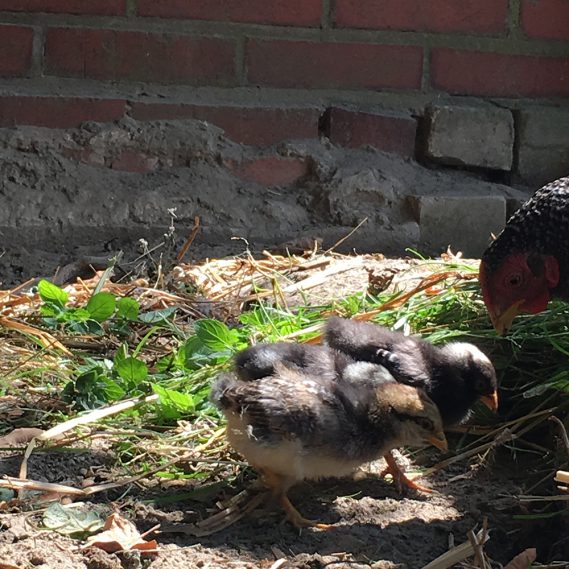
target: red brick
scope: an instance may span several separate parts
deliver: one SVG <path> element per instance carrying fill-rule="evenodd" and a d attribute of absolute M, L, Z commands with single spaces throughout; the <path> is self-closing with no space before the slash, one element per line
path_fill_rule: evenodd
<path fill-rule="evenodd" d="M 52 28 L 47 31 L 45 52 L 46 74 L 62 76 L 83 77 L 107 80 L 125 79 L 166 83 L 225 85 L 232 83 L 235 75 L 235 46 L 233 41 L 210 38 L 194 38 L 165 34 L 70 28 Z"/>
<path fill-rule="evenodd" d="M 423 53 L 421 47 L 346 43 L 315 43 L 300 41 L 275 41 L 249 40 L 246 49 L 247 74 L 249 82 L 256 85 L 299 88 L 379 89 L 384 88 L 407 89 L 419 89 L 421 85 Z"/>
<path fill-rule="evenodd" d="M 104 15 L 124 15 L 126 12 L 126 0 L 1 0 L 0 5 L 0 10 L 7 11 L 30 12 L 56 13 L 79 14 Z"/>
<path fill-rule="evenodd" d="M 517 96 L 532 97 L 565 96 L 569 95 L 569 58 L 555 58 L 460 51 L 445 49 L 434 49 L 432 53 L 431 68 L 431 78 L 433 86 L 438 89 L 452 93 L 482 96 L 496 96 L 513 97 Z"/>
<path fill-rule="evenodd" d="M 133 103 L 131 113 L 132 117 L 138 120 L 154 120 L 197 119 L 209 122 L 225 130 L 228 137 L 237 142 L 245 144 L 262 146 L 271 145 L 284 140 L 310 138 L 314 139 L 318 137 L 318 123 L 321 112 L 315 108 L 261 108 L 239 107 L 217 107 L 190 105 Z"/>
<path fill-rule="evenodd" d="M 122 151 L 118 157 L 111 162 L 111 169 L 120 170 L 129 172 L 144 173 L 156 170 L 158 166 L 158 158 L 156 157 L 149 156 L 144 153 L 126 149 Z"/>
<path fill-rule="evenodd" d="M 105 166 L 105 161 L 104 156 L 98 151 L 91 148 L 86 148 L 82 147 L 80 148 L 62 147 L 61 150 L 62 155 L 74 161 L 94 166 Z"/>
<path fill-rule="evenodd" d="M 451 33 L 458 32 L 489 34 L 501 33 L 506 31 L 508 0 L 345 0 L 337 0 L 336 9 L 336 26 L 341 27 L 427 31 Z"/>
<path fill-rule="evenodd" d="M 5 25 L 0 25 L 0 76 L 4 77 L 23 76 L 27 74 L 31 66 L 32 56 L 33 30 L 30 28 Z"/>
<path fill-rule="evenodd" d="M 2 96 L 0 100 L 0 126 L 32 125 L 56 128 L 68 128 L 75 127 L 86 121 L 108 122 L 116 120 L 123 116 L 126 104 L 124 100 L 115 100 L 45 97 Z"/>
<path fill-rule="evenodd" d="M 308 161 L 303 158 L 288 158 L 277 156 L 264 156 L 250 160 L 232 169 L 235 175 L 245 180 L 258 183 L 267 186 L 284 186 L 293 184 L 308 175 L 310 167 Z"/>
<path fill-rule="evenodd" d="M 319 26 L 321 18 L 321 0 L 178 0 L 139 0 L 138 7 L 138 14 L 142 16 L 153 16 L 167 18 L 187 18 L 201 20 L 242 22 L 282 25 L 309 26 Z"/>
<path fill-rule="evenodd" d="M 416 132 L 417 125 L 415 119 L 409 117 L 352 111 L 339 108 L 329 108 L 325 116 L 325 128 L 326 134 L 332 143 L 349 147 L 359 147 L 363 145 L 371 145 L 382 151 L 395 153 L 408 157 L 414 157 Z"/>
<path fill-rule="evenodd" d="M 524 0 L 522 7 L 522 26 L 523 30 L 527 36 L 545 38 L 564 40 L 569 40 L 569 2 L 566 0 Z"/>

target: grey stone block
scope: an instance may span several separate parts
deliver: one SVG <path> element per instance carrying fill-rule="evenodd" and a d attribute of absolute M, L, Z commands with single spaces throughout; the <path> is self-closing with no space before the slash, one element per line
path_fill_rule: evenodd
<path fill-rule="evenodd" d="M 505 225 L 506 217 L 506 199 L 502 196 L 497 195 L 479 196 L 411 196 L 410 203 L 415 217 L 420 227 L 422 248 L 427 254 L 436 255 L 446 250 L 449 245 L 454 253 L 461 251 L 466 257 L 479 257 L 490 242 L 492 234 L 497 235 Z"/>
<path fill-rule="evenodd" d="M 431 107 L 428 111 L 428 129 L 426 145 L 426 153 L 429 158 L 442 164 L 471 166 L 483 168 L 509 171 L 512 167 L 514 140 L 514 124 L 512 112 L 506 109 L 489 106 L 471 107 L 442 105 Z"/>
<path fill-rule="evenodd" d="M 536 188 L 550 181 L 569 174 L 569 108 L 538 107 L 519 111 L 519 135 L 518 172 L 520 180 Z"/>

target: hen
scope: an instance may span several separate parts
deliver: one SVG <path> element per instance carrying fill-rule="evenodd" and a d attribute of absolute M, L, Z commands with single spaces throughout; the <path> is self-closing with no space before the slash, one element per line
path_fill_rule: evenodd
<path fill-rule="evenodd" d="M 480 266 L 480 283 L 484 300 L 494 327 L 501 335 L 507 331 L 516 315 L 523 312 L 535 314 L 544 310 L 552 297 L 569 300 L 569 177 L 563 177 L 542 187 L 510 217 L 504 229 L 483 254 Z"/>
<path fill-rule="evenodd" d="M 300 372 L 277 363 L 273 374 L 253 381 L 242 381 L 230 375 L 221 378 L 213 387 L 212 400 L 224 413 L 227 419 L 227 437 L 229 442 L 262 476 L 264 482 L 285 510 L 288 519 L 298 528 L 309 527 L 328 529 L 329 525 L 305 519 L 290 502 L 287 496 L 288 489 L 300 480 L 349 475 L 362 464 L 373 460 L 401 445 L 420 446 L 431 444 L 442 450 L 447 450 L 447 443 L 442 428 L 442 421 L 437 407 L 421 390 L 393 382 L 384 383 L 336 381 Z"/>

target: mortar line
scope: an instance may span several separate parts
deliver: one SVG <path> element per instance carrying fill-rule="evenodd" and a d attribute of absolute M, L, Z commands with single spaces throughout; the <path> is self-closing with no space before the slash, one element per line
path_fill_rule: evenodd
<path fill-rule="evenodd" d="M 246 49 L 246 45 L 247 39 L 244 35 L 236 40 L 235 53 L 235 71 L 237 83 L 241 86 L 247 86 L 247 73 L 245 57 Z"/>
<path fill-rule="evenodd" d="M 42 14 L 40 20 L 37 15 L 7 12 L 2 14 L 2 23 L 33 26 L 38 25 L 57 27 L 89 29 L 101 29 L 159 34 L 164 33 L 177 35 L 200 36 L 234 39 L 244 36 L 269 40 L 284 40 L 318 42 L 323 40 L 335 43 L 361 43 L 375 45 L 403 45 L 427 47 L 442 47 L 450 49 L 474 51 L 482 53 L 497 53 L 507 55 L 539 55 L 545 57 L 569 57 L 569 46 L 566 42 L 524 37 L 520 30 L 515 31 L 519 37 L 513 38 L 506 36 L 498 37 L 428 32 L 420 33 L 397 30 L 375 30 L 332 28 L 324 30 L 319 27 L 271 26 L 260 24 L 199 21 L 168 20 L 157 18 L 122 18 L 102 16 L 88 16 L 83 17 L 72 15 Z M 515 8 L 519 12 L 520 0 L 510 0 Z M 334 0 L 321 0 L 329 2 L 332 13 Z M 512 20 L 512 26 L 517 26 L 517 20 Z"/>
<path fill-rule="evenodd" d="M 335 7 L 335 0 L 322 0 L 321 5 L 321 28 L 324 30 L 328 30 L 333 28 L 335 19 L 334 17 Z"/>
<path fill-rule="evenodd" d="M 430 47 L 424 47 L 423 52 L 423 69 L 422 74 L 421 89 L 423 93 L 433 92 L 433 89 L 431 85 L 431 70 L 430 65 L 431 55 L 431 51 Z"/>
<path fill-rule="evenodd" d="M 508 18 L 507 22 L 508 30 L 508 37 L 511 39 L 518 39 L 522 40 L 525 39 L 522 33 L 521 28 L 521 0 L 509 0 L 508 11 Z"/>
<path fill-rule="evenodd" d="M 126 0 L 126 17 L 128 18 L 132 18 L 138 15 L 138 9 L 137 0 Z"/>
<path fill-rule="evenodd" d="M 38 26 L 33 28 L 32 51 L 31 75 L 35 77 L 41 77 L 43 74 L 44 48 L 46 31 L 44 26 Z"/>

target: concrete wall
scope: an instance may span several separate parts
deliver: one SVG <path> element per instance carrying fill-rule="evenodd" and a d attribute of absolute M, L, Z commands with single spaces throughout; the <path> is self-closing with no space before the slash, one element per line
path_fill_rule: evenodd
<path fill-rule="evenodd" d="M 510 179 L 534 186 L 569 170 L 568 110 L 569 82 L 569 1 L 563 0 L 1 0 L 0 5 L 0 127 L 21 124 L 71 128 L 86 120 L 111 121 L 127 115 L 139 120 L 186 118 L 205 119 L 223 128 L 231 139 L 250 145 L 266 145 L 292 138 L 316 138 L 324 133 L 336 144 L 351 146 L 369 145 L 405 156 L 450 165 L 494 169 L 512 174 Z M 489 147 L 485 156 L 473 156 L 470 150 L 451 156 L 437 140 L 466 140 L 480 118 L 484 125 L 475 136 Z M 501 156 L 497 162 L 487 161 L 494 150 Z M 445 116 L 431 107 L 444 103 Z M 460 107 L 451 121 L 449 107 Z M 491 125 L 495 117 L 501 126 L 494 132 Z"/>

